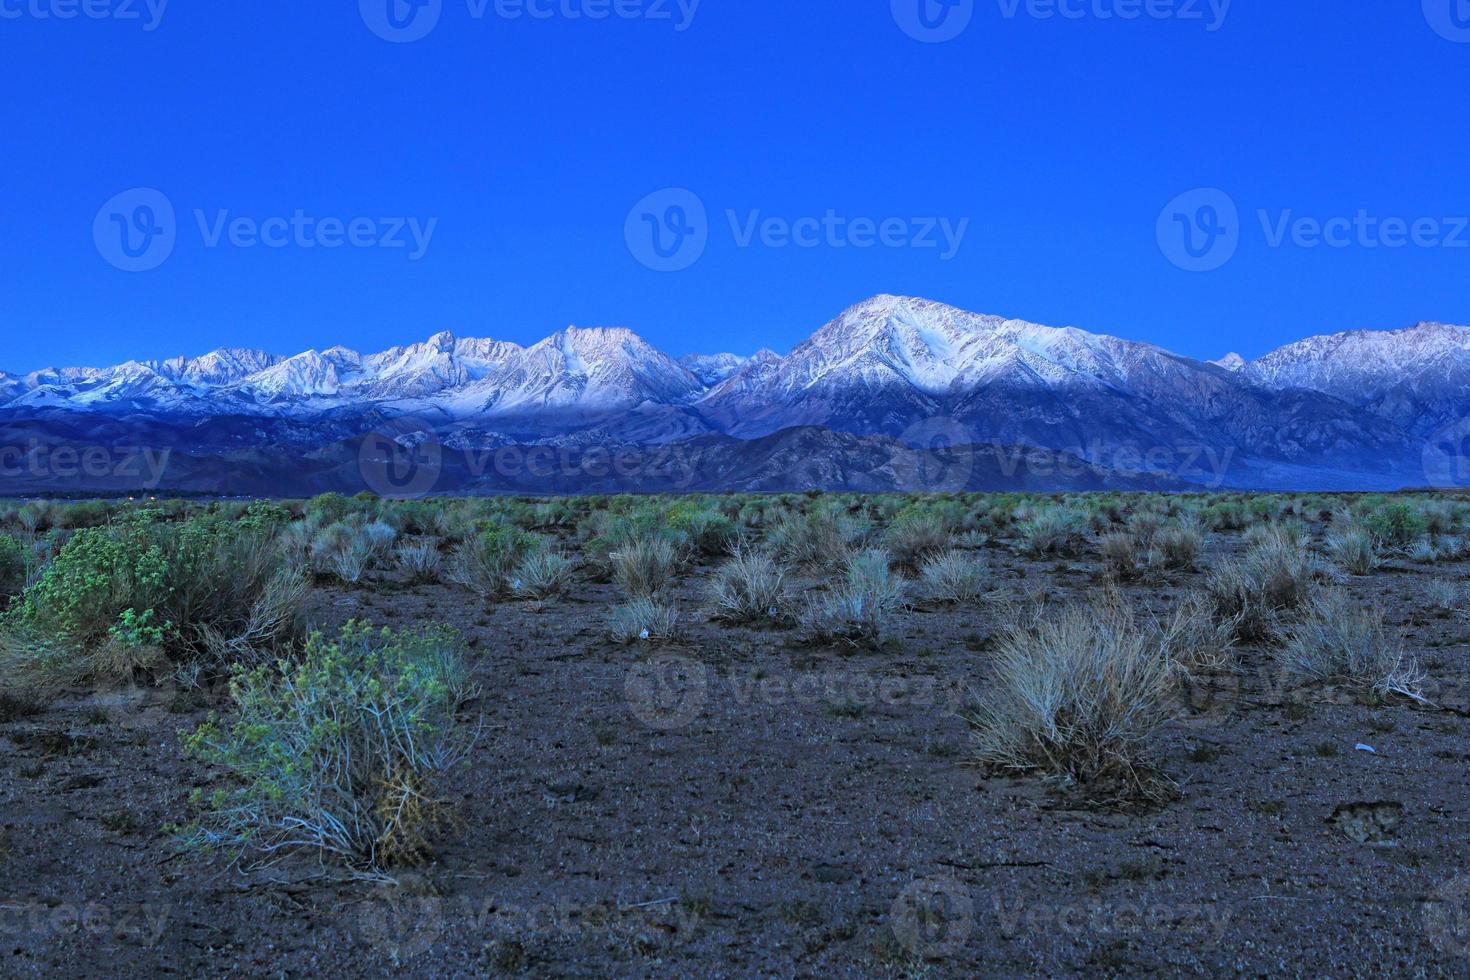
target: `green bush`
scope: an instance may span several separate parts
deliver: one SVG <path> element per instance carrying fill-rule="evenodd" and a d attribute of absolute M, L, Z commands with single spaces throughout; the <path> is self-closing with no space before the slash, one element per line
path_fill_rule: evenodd
<path fill-rule="evenodd" d="M 101 528 L 84 528 L 71 535 L 35 583 L 27 589 L 5 617 L 4 628 L 83 655 L 107 648 L 156 648 L 178 659 L 205 652 L 229 659 L 271 647 L 295 633 L 297 613 L 305 594 L 305 578 L 287 564 L 274 544 L 273 532 L 260 530 L 249 523 L 196 517 L 178 524 L 154 523 L 159 513 L 144 510 Z M 139 658 L 126 656 L 116 662 L 119 670 L 136 666 Z"/>
<path fill-rule="evenodd" d="M 1382 546 L 1394 548 L 1408 547 L 1428 533 L 1429 523 L 1417 506 L 1408 502 L 1392 502 L 1376 508 L 1364 518 L 1363 525 Z"/>
<path fill-rule="evenodd" d="M 488 522 L 482 524 L 477 532 L 457 547 L 450 559 L 448 578 L 485 597 L 498 595 L 509 587 L 511 574 L 528 556 L 544 547 L 543 540 L 536 535 L 512 526 Z"/>
<path fill-rule="evenodd" d="M 169 577 L 168 557 L 149 532 L 146 517 L 114 526 L 77 530 L 36 583 L 24 595 L 9 617 L 11 623 L 44 636 L 60 638 L 85 648 L 105 640 L 126 611 L 143 616 L 160 606 L 167 596 Z"/>
<path fill-rule="evenodd" d="M 441 795 L 443 777 L 463 756 L 471 741 L 456 716 L 468 693 L 460 641 L 452 631 L 435 627 L 397 634 L 354 621 L 332 639 L 318 633 L 308 638 L 301 662 L 240 672 L 230 686 L 237 714 L 227 723 L 212 718 L 188 737 L 185 748 L 196 757 L 229 770 L 235 785 L 208 795 L 196 790 L 195 800 L 207 809 L 190 837 L 197 843 L 235 847 L 263 854 L 301 848 L 334 854 L 354 865 L 371 868 L 419 862 L 429 854 L 430 836 L 447 822 L 448 803 Z"/>

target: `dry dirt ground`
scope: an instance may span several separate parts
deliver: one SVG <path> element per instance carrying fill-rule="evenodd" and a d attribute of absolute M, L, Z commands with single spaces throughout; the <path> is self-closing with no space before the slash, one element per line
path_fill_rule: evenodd
<path fill-rule="evenodd" d="M 0 726 L 0 973 L 7 975 L 365 976 L 583 976 L 1467 975 L 1470 971 L 1469 621 L 1427 613 L 1422 591 L 1433 578 L 1466 579 L 1470 565 L 1398 563 L 1344 585 L 1363 601 L 1384 603 L 1390 627 L 1429 670 L 1435 707 L 1364 706 L 1328 691 L 1283 691 L 1263 649 L 1246 648 L 1242 676 L 1194 690 L 1192 716 L 1167 728 L 1155 756 L 1179 787 L 1178 798 L 1147 810 L 1093 808 L 1033 779 L 989 777 L 970 763 L 961 693 L 988 684 L 996 608 L 916 609 L 901 615 L 895 652 L 855 654 L 798 645 L 792 632 L 717 626 L 700 607 L 710 565 L 695 569 L 679 590 L 684 637 L 658 649 L 616 647 L 603 638 L 603 620 L 617 590 L 582 579 L 570 597 L 547 604 L 483 604 L 454 586 L 406 587 L 388 578 L 315 592 L 310 615 L 328 629 L 356 616 L 396 627 L 434 619 L 462 629 L 482 692 L 466 716 L 484 722 L 481 738 L 453 787 L 462 823 L 443 838 L 436 863 L 386 884 L 354 880 L 308 856 L 247 873 L 217 854 L 182 852 L 164 826 L 190 818 L 189 791 L 215 777 L 182 757 L 177 733 L 208 713 L 199 698 L 166 691 L 81 696 Z M 987 547 L 998 589 L 1013 599 L 1082 599 L 1102 585 L 1096 558 L 1034 561 L 999 543 Z M 1126 589 L 1139 607 L 1162 608 L 1198 581 L 1197 571 Z M 1205 565 L 1239 548 L 1238 535 L 1215 535 Z"/>

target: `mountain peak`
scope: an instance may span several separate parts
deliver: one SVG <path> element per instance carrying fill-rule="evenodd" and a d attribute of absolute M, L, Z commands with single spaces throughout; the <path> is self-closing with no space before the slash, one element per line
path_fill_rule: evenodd
<path fill-rule="evenodd" d="M 1210 362 L 1211 363 L 1231 371 L 1238 371 L 1243 369 L 1246 365 L 1245 359 L 1239 354 L 1234 352 L 1230 352 L 1220 359 Z"/>

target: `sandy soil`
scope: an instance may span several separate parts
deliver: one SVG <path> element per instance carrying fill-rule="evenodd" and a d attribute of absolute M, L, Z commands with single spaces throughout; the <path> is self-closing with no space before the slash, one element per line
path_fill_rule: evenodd
<path fill-rule="evenodd" d="M 961 693 L 987 684 L 995 608 L 915 609 L 900 616 L 897 651 L 854 655 L 799 645 L 791 632 L 719 626 L 701 610 L 703 566 L 678 590 L 686 628 L 679 642 L 651 649 L 612 646 L 601 628 L 616 589 L 582 579 L 571 597 L 548 604 L 483 604 L 453 586 L 406 587 L 387 578 L 313 594 L 311 617 L 327 629 L 356 616 L 394 627 L 438 619 L 464 631 L 483 694 L 466 712 L 485 729 L 454 789 L 462 824 L 443 838 L 436 863 L 385 885 L 353 880 L 307 856 L 246 874 L 215 855 L 181 852 L 164 825 L 190 817 L 189 792 L 213 774 L 182 757 L 177 733 L 206 716 L 207 699 L 166 690 L 69 697 L 40 714 L 0 722 L 0 972 L 7 975 L 472 976 L 960 976 L 1206 974 L 1465 976 L 1470 970 L 1470 692 L 1465 688 L 1470 621 L 1427 613 L 1421 590 L 1434 578 L 1465 579 L 1465 564 L 1395 565 L 1344 587 L 1387 608 L 1389 624 L 1430 670 L 1436 707 L 1363 706 L 1330 691 L 1284 691 L 1263 650 L 1246 648 L 1242 677 L 1194 690 L 1192 715 L 1166 730 L 1156 758 L 1181 789 L 1176 800 L 1147 810 L 1092 808 L 1032 779 L 988 777 L 970 762 Z M 1031 561 L 1000 542 L 986 548 L 1001 590 L 1014 598 L 1083 598 L 1102 583 L 1096 559 Z M 1161 608 L 1200 578 L 1199 571 L 1126 588 L 1139 607 Z M 1237 535 L 1215 535 L 1211 558 L 1238 547 Z"/>

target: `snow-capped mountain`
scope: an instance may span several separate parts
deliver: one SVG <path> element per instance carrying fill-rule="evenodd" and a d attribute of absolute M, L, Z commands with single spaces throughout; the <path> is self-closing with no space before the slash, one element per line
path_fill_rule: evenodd
<path fill-rule="evenodd" d="M 1439 324 L 1310 338 L 1249 362 L 1234 354 L 1209 363 L 1118 337 L 969 312 L 929 300 L 883 295 L 852 306 L 783 356 L 774 353 L 691 355 L 675 361 L 626 328 L 568 328 L 530 346 L 440 332 L 419 343 L 367 354 L 341 347 L 284 356 L 254 350 L 223 349 L 198 357 L 0 375 L 0 421 L 23 425 L 44 422 L 49 431 L 107 428 L 111 440 L 133 431 L 168 432 L 211 473 L 209 459 L 263 445 L 289 454 L 337 443 L 397 416 L 431 420 L 445 446 L 464 448 L 550 442 L 564 447 L 692 445 L 715 437 L 729 473 L 746 472 L 737 446 L 799 428 L 920 443 L 936 421 L 972 444 L 1050 450 L 1113 474 L 1144 466 L 1141 454 L 1156 451 L 1163 470 L 1191 455 L 1224 460 L 1215 481 L 1241 486 L 1387 486 L 1422 482 L 1423 439 L 1448 422 L 1470 415 L 1470 329 Z M 852 441 L 803 439 L 784 443 L 858 452 Z M 846 463 L 802 467 L 860 484 Z M 1164 474 L 1185 484 L 1207 482 L 1184 470 Z M 1153 480 L 1161 467 L 1151 463 L 1138 473 Z"/>
<path fill-rule="evenodd" d="M 721 353 L 710 355 L 691 354 L 679 359 L 679 364 L 695 376 L 705 387 L 711 387 L 731 376 L 748 363 L 752 359 L 729 353 Z"/>
<path fill-rule="evenodd" d="M 1273 388 L 1301 388 L 1325 393 L 1362 407 L 1422 436 L 1463 418 L 1470 401 L 1470 327 L 1423 322 L 1415 327 L 1393 331 L 1360 330 L 1308 338 L 1278 349 L 1246 365 L 1245 372 L 1254 381 Z"/>

